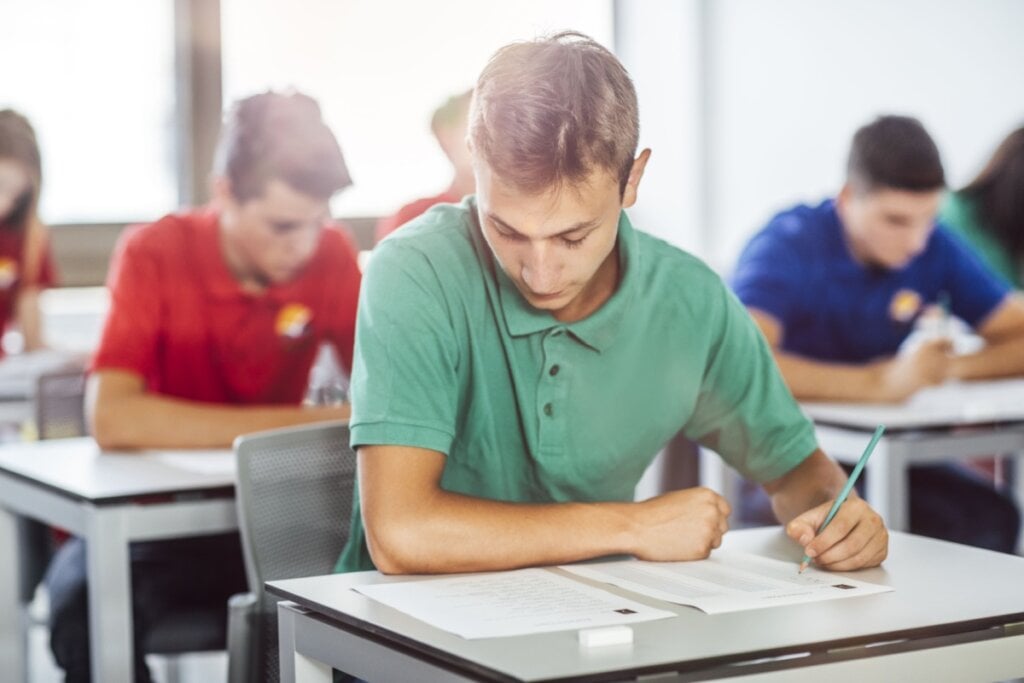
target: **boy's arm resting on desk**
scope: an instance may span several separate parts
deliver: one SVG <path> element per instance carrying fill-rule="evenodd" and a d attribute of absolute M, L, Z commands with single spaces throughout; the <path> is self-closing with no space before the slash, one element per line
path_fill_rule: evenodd
<path fill-rule="evenodd" d="M 799 400 L 885 402 L 901 402 L 923 387 L 938 384 L 948 378 L 953 359 L 948 355 L 951 347 L 948 340 L 940 339 L 925 341 L 909 354 L 860 365 L 816 360 L 785 352 L 780 349 L 785 327 L 770 314 L 750 307 L 749 312 L 771 348 L 782 375 L 794 396 Z"/>
<path fill-rule="evenodd" d="M 977 331 L 985 340 L 986 346 L 978 352 L 953 358 L 950 375 L 954 378 L 964 380 L 979 379 L 989 379 L 1024 374 L 1024 299 L 1019 294 L 1008 296 L 978 327 Z"/>
<path fill-rule="evenodd" d="M 103 449 L 180 448 L 206 448 L 229 447 L 237 436 L 252 432 L 307 423 L 349 418 L 349 406 L 306 408 L 298 406 L 247 406 L 219 405 L 178 399 L 147 392 L 143 378 L 133 372 L 109 369 L 93 372 L 88 381 L 86 407 L 92 434 Z"/>
<path fill-rule="evenodd" d="M 16 319 L 24 341 L 24 351 L 33 351 L 43 348 L 44 344 L 39 303 L 40 290 L 38 286 L 22 287 L 18 292 L 16 302 Z"/>
<path fill-rule="evenodd" d="M 815 534 L 827 515 L 834 499 L 840 494 L 847 477 L 840 467 L 820 450 L 815 450 L 808 458 L 780 478 L 764 484 L 765 490 L 769 493 L 776 516 L 786 527 L 787 535 L 805 548 L 806 553 L 822 568 L 841 571 L 877 566 L 887 557 L 888 533 L 880 516 L 853 491 L 839 509 L 836 515 L 820 535 Z"/>
<path fill-rule="evenodd" d="M 702 488 L 677 491 L 639 503 L 566 503 L 534 504 L 501 502 L 445 491 L 439 486 L 446 456 L 438 451 L 412 447 L 383 445 L 359 447 L 359 483 L 363 518 L 369 551 L 378 570 L 390 574 L 486 571 L 571 562 L 611 554 L 632 554 L 647 560 L 679 560 L 704 558 L 718 545 L 727 528 L 728 503 L 716 493 Z"/>

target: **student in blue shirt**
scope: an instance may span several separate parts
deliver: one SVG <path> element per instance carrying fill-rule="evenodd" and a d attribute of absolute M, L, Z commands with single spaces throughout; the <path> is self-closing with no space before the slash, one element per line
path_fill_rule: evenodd
<path fill-rule="evenodd" d="M 935 223 L 945 185 L 943 168 L 934 142 L 917 119 L 885 115 L 860 129 L 853 138 L 845 183 L 837 197 L 813 206 L 801 205 L 776 215 L 744 248 L 734 274 L 733 287 L 764 334 L 795 397 L 803 400 L 901 402 L 921 388 L 954 379 L 983 379 L 1024 374 L 1024 305 L 960 240 Z M 962 468 L 950 466 L 911 467 L 911 529 L 918 533 L 1010 552 L 1014 549 L 1021 519 L 1013 501 Z M 986 346 L 975 354 L 953 355 L 948 338 L 933 338 L 904 353 L 896 353 L 924 310 L 943 301 L 985 340 Z"/>

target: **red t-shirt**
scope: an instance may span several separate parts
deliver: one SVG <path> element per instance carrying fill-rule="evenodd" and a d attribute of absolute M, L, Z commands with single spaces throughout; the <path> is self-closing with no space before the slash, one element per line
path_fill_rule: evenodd
<path fill-rule="evenodd" d="M 40 261 L 35 269 L 24 268 L 25 233 L 6 224 L 0 222 L 0 334 L 15 315 L 17 296 L 19 289 L 27 286 L 46 287 L 53 286 L 57 281 L 49 240 L 45 240 L 40 256 Z M 28 279 L 24 276 L 30 272 Z"/>
<path fill-rule="evenodd" d="M 394 216 L 381 218 L 378 222 L 375 229 L 375 241 L 379 242 L 389 234 L 401 226 L 424 213 L 433 206 L 440 203 L 458 203 L 463 198 L 448 190 L 436 196 L 419 199 L 403 206 Z"/>
<path fill-rule="evenodd" d="M 315 255 L 294 280 L 271 286 L 259 296 L 244 292 L 230 272 L 220 249 L 218 215 L 210 210 L 168 216 L 155 223 L 129 228 L 119 241 L 112 260 L 108 282 L 112 302 L 91 370 L 120 369 L 141 374 L 149 391 L 191 400 L 235 404 L 298 404 L 303 398 L 312 364 L 322 341 L 332 342 L 345 369 L 351 371 L 356 309 L 361 277 L 352 243 L 338 226 L 324 228 Z"/>

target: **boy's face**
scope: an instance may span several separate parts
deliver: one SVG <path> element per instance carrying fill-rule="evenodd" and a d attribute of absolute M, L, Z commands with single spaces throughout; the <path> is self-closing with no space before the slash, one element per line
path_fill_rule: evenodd
<path fill-rule="evenodd" d="M 30 180 L 29 175 L 20 163 L 11 159 L 0 159 L 0 221 L 6 218 L 13 211 L 20 200 L 24 197 L 30 186 Z"/>
<path fill-rule="evenodd" d="M 934 228 L 943 192 L 939 190 L 918 192 L 885 188 L 865 191 L 846 183 L 838 198 L 837 206 L 848 245 L 856 259 L 863 264 L 893 270 L 904 267 L 924 250 Z"/>
<path fill-rule="evenodd" d="M 581 185 L 555 188 L 536 194 L 525 193 L 495 175 L 485 161 L 476 158 L 474 165 L 479 219 L 484 236 L 499 264 L 528 303 L 536 309 L 550 311 L 557 319 L 568 322 L 580 319 L 597 309 L 610 294 L 604 274 L 617 272 L 615 248 L 620 211 L 636 202 L 636 190 L 647 155 L 647 151 L 637 160 L 625 193 L 620 199 L 619 181 L 608 170 L 595 170 Z M 611 292 L 617 283 L 612 281 Z"/>
<path fill-rule="evenodd" d="M 262 195 L 240 203 L 232 194 L 226 182 L 218 182 L 216 193 L 221 209 L 222 240 L 226 247 L 229 264 L 240 279 L 253 281 L 262 286 L 286 282 L 296 277 L 315 253 L 323 226 L 330 218 L 328 201 L 299 192 L 281 180 L 271 179 Z"/>

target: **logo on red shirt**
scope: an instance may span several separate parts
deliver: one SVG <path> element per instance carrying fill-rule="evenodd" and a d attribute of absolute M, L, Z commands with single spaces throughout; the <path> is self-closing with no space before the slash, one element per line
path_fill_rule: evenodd
<path fill-rule="evenodd" d="M 302 337 L 308 332 L 312 318 L 312 310 L 304 305 L 296 303 L 290 303 L 281 308 L 276 319 L 275 328 L 277 335 L 291 339 L 298 339 Z"/>
<path fill-rule="evenodd" d="M 10 258 L 4 257 L 0 257 L 0 289 L 8 289 L 15 283 L 18 277 L 18 265 L 16 261 Z"/>

